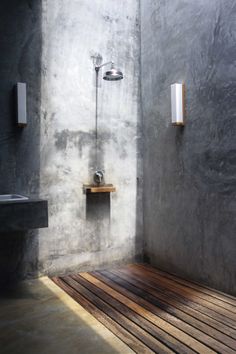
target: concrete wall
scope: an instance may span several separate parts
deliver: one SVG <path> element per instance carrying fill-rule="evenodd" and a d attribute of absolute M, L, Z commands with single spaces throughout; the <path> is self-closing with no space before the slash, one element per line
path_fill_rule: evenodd
<path fill-rule="evenodd" d="M 39 112 L 40 108 L 40 99 L 41 77 L 40 73 L 41 53 L 41 1 L 14 1 L 1 1 L 0 10 L 0 15 L 1 19 L 0 24 L 1 28 L 0 49 L 1 53 L 0 60 L 0 72 L 1 76 L 0 85 L 1 90 L 0 101 L 1 112 L 0 117 L 0 122 L 1 126 L 0 133 L 0 193 L 16 192 L 20 189 L 25 193 L 37 194 L 39 187 L 39 150 L 40 116 Z M 16 82 L 27 82 L 28 96 L 28 108 L 29 122 L 28 126 L 25 130 L 17 128 L 16 123 L 16 117 L 14 87 Z M 34 155 L 34 159 L 30 158 Z"/>
<path fill-rule="evenodd" d="M 160 0 L 156 1 L 141 0 L 141 73 L 144 131 L 144 230 L 146 258 L 153 264 L 168 271 L 199 281 L 228 292 L 236 294 L 236 241 L 235 237 L 236 223 L 236 125 L 235 106 L 236 98 L 235 81 L 236 77 L 235 54 L 235 44 L 236 34 L 235 27 L 236 5 L 234 0 L 197 1 L 193 0 Z M 186 82 L 186 126 L 182 129 L 170 125 L 170 85 L 175 82 Z"/>
<path fill-rule="evenodd" d="M 1 94 L 0 99 L 0 194 L 17 192 L 35 197 L 40 196 L 49 200 L 49 229 L 1 235 L 0 248 L 0 277 L 25 277 L 101 267 L 113 263 L 141 259 L 143 238 L 142 224 L 144 215 L 144 235 L 146 260 L 164 269 L 232 293 L 236 293 L 235 284 L 235 199 L 236 182 L 235 157 L 235 82 L 234 44 L 236 35 L 233 26 L 233 17 L 236 11 L 234 1 L 141 0 L 141 81 L 140 76 L 140 43 L 139 0 L 93 0 L 3 1 L 0 6 L 0 24 L 1 28 L 0 51 Z M 94 137 L 95 117 L 95 74 L 92 63 L 101 56 L 104 61 L 113 59 L 124 73 L 124 80 L 116 82 L 100 81 L 98 90 L 99 162 L 95 161 Z M 170 125 L 170 83 L 186 82 L 187 95 L 186 99 L 187 117 L 184 130 Z M 23 130 L 16 128 L 12 87 L 18 81 L 28 82 L 28 127 Z M 91 182 L 96 167 L 105 169 L 106 182 L 115 184 L 118 192 L 108 195 L 86 197 L 82 191 L 82 184 Z M 144 214 L 142 211 L 142 177 L 144 170 Z M 140 86 L 142 93 L 143 127 L 141 121 Z"/>
<path fill-rule="evenodd" d="M 0 100 L 0 194 L 9 193 L 20 193 L 34 197 L 38 196 L 39 192 L 40 162 L 40 123 L 41 59 L 41 16 L 42 10 L 41 1 L 20 1 L 16 0 L 8 1 L 2 0 L 0 6 L 0 89 L 1 93 Z M 38 231 L 30 231 L 0 234 L 0 282 L 21 277 L 24 274 L 35 274 L 38 262 Z M 18 81 L 27 82 L 28 96 L 28 112 L 29 122 L 27 128 L 21 129 L 16 126 L 16 120 L 14 86 Z"/>
<path fill-rule="evenodd" d="M 1 80 L 1 110 L 0 193 L 11 193 L 15 192 L 49 199 L 49 228 L 21 233 L 1 235 L 0 250 L 1 273 L 14 278 L 66 272 L 71 270 L 90 269 L 116 262 L 129 261 L 140 258 L 142 253 L 142 171 L 140 151 L 141 141 L 140 128 L 139 69 L 140 39 L 139 10 L 138 0 L 74 1 L 61 0 L 25 1 L 1 1 L 1 44 L 0 69 L 3 76 Z M 98 130 L 99 136 L 98 165 L 95 161 L 95 77 L 94 62 L 101 57 L 105 61 L 114 60 L 124 73 L 124 80 L 116 82 L 99 81 L 98 104 Z M 17 81 L 28 82 L 28 106 L 29 126 L 23 130 L 16 129 L 12 88 Z M 117 189 L 117 193 L 86 197 L 83 193 L 83 183 L 90 183 L 96 168 L 105 169 L 105 183 L 113 183 Z"/>
<path fill-rule="evenodd" d="M 49 230 L 40 230 L 39 243 L 39 268 L 41 272 L 57 273 L 61 271 L 65 272 L 76 268 L 83 269 L 103 266 L 113 262 L 132 260 L 142 252 L 142 211 L 140 207 L 141 190 L 138 183 L 141 175 L 139 148 L 140 141 L 139 78 L 139 57 L 140 45 L 139 8 L 137 0 L 73 1 L 62 0 L 58 1 L 43 0 L 42 29 L 43 51 L 42 55 L 41 158 L 40 196 L 49 200 Z M 124 80 L 115 82 L 100 80 L 98 92 L 98 128 L 99 146 L 97 167 L 95 159 L 95 78 L 94 61 L 101 57 L 104 62 L 114 60 L 124 73 Z M 84 183 L 91 183 L 96 168 L 105 169 L 105 183 L 113 183 L 117 189 L 117 193 L 86 197 L 82 189 Z"/>

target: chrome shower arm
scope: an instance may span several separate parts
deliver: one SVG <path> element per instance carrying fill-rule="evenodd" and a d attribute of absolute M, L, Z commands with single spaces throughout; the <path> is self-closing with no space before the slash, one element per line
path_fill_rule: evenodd
<path fill-rule="evenodd" d="M 114 62 L 113 61 L 109 61 L 109 62 L 104 63 L 100 65 L 95 65 L 95 70 L 98 71 L 103 67 L 107 65 L 112 64 L 113 66 Z"/>

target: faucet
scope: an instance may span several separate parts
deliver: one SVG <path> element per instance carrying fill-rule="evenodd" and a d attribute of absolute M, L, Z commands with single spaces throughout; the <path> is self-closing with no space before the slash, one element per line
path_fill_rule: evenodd
<path fill-rule="evenodd" d="M 103 183 L 104 179 L 104 171 L 102 170 L 97 170 L 94 174 L 94 182 L 99 185 Z"/>

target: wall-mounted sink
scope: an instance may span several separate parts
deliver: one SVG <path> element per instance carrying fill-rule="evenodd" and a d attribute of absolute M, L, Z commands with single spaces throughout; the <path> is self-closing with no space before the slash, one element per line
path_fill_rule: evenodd
<path fill-rule="evenodd" d="M 16 201 L 24 200 L 28 200 L 30 198 L 21 195 L 15 194 L 6 194 L 4 195 L 0 195 L 0 202 Z"/>
<path fill-rule="evenodd" d="M 26 197 L 21 195 L 16 194 L 8 195 L 0 195 L 0 233 L 19 231 L 23 231 L 31 229 L 41 228 L 48 227 L 48 201 L 37 198 Z"/>

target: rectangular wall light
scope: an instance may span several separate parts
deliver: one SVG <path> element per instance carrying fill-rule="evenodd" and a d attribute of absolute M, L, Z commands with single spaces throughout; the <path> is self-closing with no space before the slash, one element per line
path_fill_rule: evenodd
<path fill-rule="evenodd" d="M 184 84 L 176 83 L 175 83 L 171 85 L 171 108 L 172 124 L 175 125 L 184 125 L 184 93 L 185 89 Z"/>
<path fill-rule="evenodd" d="M 18 126 L 23 127 L 27 126 L 27 114 L 26 95 L 26 83 L 22 83 L 18 82 L 16 85 L 16 89 L 17 105 L 17 122 Z"/>

